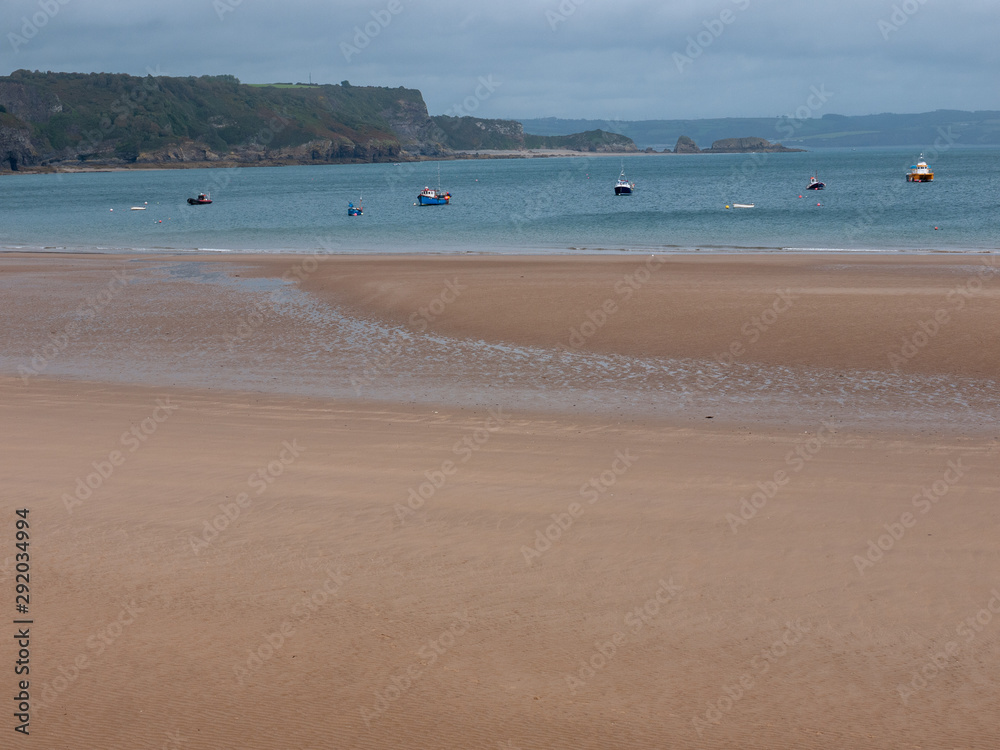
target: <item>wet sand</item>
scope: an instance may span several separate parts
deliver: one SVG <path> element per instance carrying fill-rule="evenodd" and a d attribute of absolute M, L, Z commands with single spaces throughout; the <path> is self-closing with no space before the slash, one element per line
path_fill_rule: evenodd
<path fill-rule="evenodd" d="M 989 747 L 997 741 L 1000 575 L 995 537 L 998 486 L 996 273 L 978 257 L 562 258 L 141 258 L 0 256 L 4 322 L 0 350 L 4 516 L 28 506 L 32 525 L 32 741 L 38 747 L 433 747 L 437 748 L 776 747 Z M 12 538 L 1 555 L 0 580 L 13 580 Z"/>

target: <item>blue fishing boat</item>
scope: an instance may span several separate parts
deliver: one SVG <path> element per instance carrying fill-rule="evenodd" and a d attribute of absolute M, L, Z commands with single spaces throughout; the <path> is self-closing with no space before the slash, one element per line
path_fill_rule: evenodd
<path fill-rule="evenodd" d="M 354 205 L 353 202 L 349 202 L 348 207 L 348 216 L 359 216 L 363 215 L 363 209 L 362 200 L 359 196 L 359 202 L 357 206 Z"/>
<path fill-rule="evenodd" d="M 443 191 L 440 187 L 440 165 L 438 168 L 438 188 L 434 189 L 426 186 L 418 195 L 417 205 L 423 206 L 428 205 L 445 205 L 449 204 L 451 196 L 449 192 Z"/>
<path fill-rule="evenodd" d="M 427 205 L 447 205 L 450 201 L 450 193 L 426 187 L 418 194 L 418 205 L 424 206 Z"/>

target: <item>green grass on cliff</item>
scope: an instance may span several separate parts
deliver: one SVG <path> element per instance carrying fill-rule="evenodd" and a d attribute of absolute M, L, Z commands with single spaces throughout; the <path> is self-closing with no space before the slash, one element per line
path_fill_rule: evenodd
<path fill-rule="evenodd" d="M 32 117 L 33 137 L 40 152 L 74 151 L 81 154 L 114 152 L 121 158 L 127 159 L 180 142 L 194 142 L 221 154 L 244 145 L 262 144 L 272 149 L 297 146 L 316 139 L 363 144 L 371 142 L 398 142 L 387 119 L 396 109 L 416 106 L 427 112 L 419 90 L 327 85 L 244 85 L 231 75 L 178 78 L 108 74 L 43 73 L 20 70 L 0 82 L 22 86 L 30 99 L 45 102 L 44 115 Z"/>

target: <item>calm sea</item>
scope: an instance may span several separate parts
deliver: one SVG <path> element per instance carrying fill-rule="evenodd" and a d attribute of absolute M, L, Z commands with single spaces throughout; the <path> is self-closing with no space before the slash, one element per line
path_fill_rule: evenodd
<path fill-rule="evenodd" d="M 271 168 L 166 170 L 46 175 L 11 175 L 0 178 L 0 249 L 147 252 L 208 250 L 274 252 L 554 252 L 686 251 L 715 252 L 856 250 L 861 251 L 980 251 L 1000 249 L 1000 148 L 954 147 L 928 160 L 936 173 L 933 184 L 909 184 L 903 176 L 920 153 L 911 149 L 840 149 L 787 154 L 596 157 L 459 161 Z M 451 206 L 414 207 L 419 189 L 437 184 L 453 193 Z M 615 197 L 612 189 L 622 167 L 638 187 L 631 197 Z M 212 193 L 213 205 L 189 207 L 185 199 L 203 191 Z M 363 197 L 364 217 L 348 217 L 346 204 Z M 807 191 L 808 178 L 815 173 L 828 185 L 823 192 Z M 734 203 L 754 203 L 753 209 L 725 208 Z"/>

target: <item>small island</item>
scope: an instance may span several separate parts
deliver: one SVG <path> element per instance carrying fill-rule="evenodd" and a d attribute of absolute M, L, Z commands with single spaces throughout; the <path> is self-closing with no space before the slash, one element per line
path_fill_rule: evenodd
<path fill-rule="evenodd" d="M 726 138 L 714 141 L 709 149 L 700 149 L 690 137 L 681 135 L 678 139 L 674 152 L 678 154 L 701 153 L 715 154 L 726 153 L 782 153 L 803 152 L 805 149 L 788 148 L 779 143 L 772 143 L 766 139 L 759 137 Z"/>

